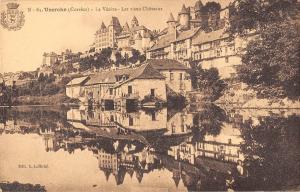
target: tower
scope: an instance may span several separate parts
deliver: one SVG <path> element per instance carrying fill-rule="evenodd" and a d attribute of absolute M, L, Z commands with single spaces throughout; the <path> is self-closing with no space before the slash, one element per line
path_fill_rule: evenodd
<path fill-rule="evenodd" d="M 172 13 L 170 13 L 170 15 L 167 21 L 168 27 L 170 28 L 174 28 L 176 24 L 176 22 L 174 18 Z"/>
<path fill-rule="evenodd" d="M 139 26 L 139 24 L 137 18 L 134 16 L 131 22 L 131 27 L 133 28 L 134 27 Z"/>
<path fill-rule="evenodd" d="M 110 25 L 108 26 L 109 42 L 109 47 L 114 48 L 116 44 L 116 35 L 121 32 L 122 28 L 119 21 L 117 17 L 112 17 L 111 22 L 110 20 Z"/>
<path fill-rule="evenodd" d="M 182 8 L 178 15 L 179 17 L 179 21 L 180 25 L 184 27 L 184 28 L 188 28 L 189 26 L 189 22 L 190 18 L 189 11 L 185 6 L 185 4 L 183 4 Z"/>
<path fill-rule="evenodd" d="M 195 14 L 195 18 L 202 21 L 202 15 L 201 10 L 203 6 L 202 2 L 200 1 L 202 0 L 197 0 L 199 1 L 196 1 L 194 8 Z"/>
<path fill-rule="evenodd" d="M 106 28 L 105 24 L 102 22 L 100 29 L 103 30 L 107 29 Z"/>

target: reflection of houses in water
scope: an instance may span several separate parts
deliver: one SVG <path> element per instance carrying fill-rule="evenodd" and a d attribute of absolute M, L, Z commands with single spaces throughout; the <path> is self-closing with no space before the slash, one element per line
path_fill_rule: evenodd
<path fill-rule="evenodd" d="M 119 185 L 123 183 L 126 173 L 132 178 L 135 172 L 136 179 L 140 182 L 142 181 L 144 173 L 147 173 L 157 167 L 158 161 L 154 155 L 147 151 L 145 149 L 139 152 L 132 153 L 128 153 L 123 151 L 116 153 L 118 152 L 109 153 L 102 149 L 99 149 L 97 157 L 98 161 L 99 169 L 103 171 L 106 177 L 106 180 L 109 180 L 111 173 L 114 177 L 117 185 Z M 128 148 L 127 144 L 123 150 L 128 150 L 132 149 L 132 146 Z"/>
<path fill-rule="evenodd" d="M 177 146 L 171 147 L 167 153 L 175 158 L 175 159 L 187 161 L 194 165 L 196 157 L 204 157 L 211 158 L 222 161 L 227 162 L 235 162 L 235 163 L 239 160 L 243 160 L 243 156 L 240 151 L 240 145 L 243 140 L 240 136 L 240 130 L 235 128 L 228 124 L 224 124 L 222 128 L 220 133 L 216 136 L 210 135 L 205 135 L 202 141 L 200 141 L 193 143 L 187 141 Z"/>
<path fill-rule="evenodd" d="M 45 145 L 45 149 L 47 152 L 50 151 L 54 151 L 54 152 L 58 151 L 60 147 L 59 148 L 59 144 L 56 139 L 55 131 L 58 130 L 53 127 L 49 128 L 40 127 L 39 132 L 39 134 L 43 136 L 44 143 Z"/>
<path fill-rule="evenodd" d="M 0 127 L 1 133 L 5 132 L 6 133 L 18 133 L 22 134 L 31 133 L 37 133 L 38 135 L 38 131 L 37 127 L 39 126 L 20 120 L 13 119 L 15 120 L 5 120 L 5 122 L 1 123 L 0 122 Z"/>
<path fill-rule="evenodd" d="M 175 114 L 168 118 L 167 125 L 168 132 L 166 133 L 167 135 L 180 134 L 184 134 L 190 132 L 190 129 L 193 124 L 193 114 L 189 113 L 185 110 L 183 110 L 183 111 L 175 113 Z"/>
<path fill-rule="evenodd" d="M 228 124 L 224 123 L 224 125 L 221 130 L 220 134 L 216 136 L 210 135 L 205 135 L 203 141 L 204 142 L 197 142 L 196 146 L 197 156 L 209 157 L 211 158 L 218 159 L 223 161 L 236 162 L 239 160 L 243 160 L 243 156 L 240 151 L 240 146 L 242 141 L 244 140 L 240 137 L 241 135 L 240 130 L 236 128 L 233 128 L 231 124 Z"/>
<path fill-rule="evenodd" d="M 107 111 L 99 109 L 95 109 L 92 111 L 87 111 L 76 109 L 72 109 L 68 111 L 67 116 L 69 123 L 75 126 L 90 127 L 88 126 L 107 127 L 107 128 L 114 127 L 118 127 L 127 130 L 133 131 L 137 133 L 150 132 L 160 132 L 166 135 L 181 134 L 185 134 L 189 132 L 192 125 L 192 114 L 188 114 L 186 111 L 182 112 L 177 112 L 167 119 L 167 107 L 159 110 L 141 110 L 134 112 L 128 113 L 122 110 L 115 110 Z M 80 126 L 78 123 L 84 124 Z"/>

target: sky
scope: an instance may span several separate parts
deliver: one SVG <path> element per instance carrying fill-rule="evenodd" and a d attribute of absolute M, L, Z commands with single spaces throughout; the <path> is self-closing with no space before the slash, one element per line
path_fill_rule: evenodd
<path fill-rule="evenodd" d="M 21 5 L 17 8 L 23 11 L 25 16 L 25 22 L 23 27 L 17 31 L 9 31 L 0 25 L 0 73 L 8 72 L 27 71 L 33 71 L 41 65 L 43 52 L 53 52 L 60 53 L 66 49 L 72 49 L 73 52 L 84 51 L 88 50 L 89 45 L 93 43 L 94 34 L 100 26 L 102 21 L 108 25 L 112 16 L 118 17 L 122 26 L 127 21 L 129 25 L 133 16 L 136 16 L 140 25 L 144 25 L 151 30 L 156 29 L 162 29 L 167 26 L 165 25 L 171 11 L 176 19 L 183 3 L 187 6 L 194 6 L 196 0 L 105 0 L 95 1 L 63 0 L 65 1 L 51 0 L 44 1 L 36 0 L 34 1 L 24 0 L 22 1 L 14 1 Z M 90 11 L 52 12 L 46 12 L 43 8 L 88 8 Z M 140 11 L 138 10 L 130 11 L 130 8 L 141 8 L 145 6 L 153 8 L 163 9 L 158 11 Z M 11 1 L 0 0 L 0 6 L 1 12 L 6 11 L 6 4 Z M 229 3 L 229 0 L 216 0 L 223 7 Z M 116 11 L 103 11 L 103 7 L 114 8 L 119 9 Z M 27 8 L 44 10 L 43 12 L 35 11 L 29 12 Z M 202 0 L 203 4 L 212 0 Z M 96 11 L 96 9 L 101 9 L 101 11 Z M 122 7 L 124 11 L 121 11 Z"/>

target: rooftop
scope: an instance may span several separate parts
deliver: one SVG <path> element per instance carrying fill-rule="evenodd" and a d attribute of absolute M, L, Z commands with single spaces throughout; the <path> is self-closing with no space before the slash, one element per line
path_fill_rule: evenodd
<path fill-rule="evenodd" d="M 66 86 L 74 85 L 78 85 L 83 83 L 83 82 L 89 78 L 88 76 L 84 76 L 86 77 L 81 77 L 72 79 Z"/>
<path fill-rule="evenodd" d="M 171 41 L 174 42 L 181 41 L 186 39 L 191 38 L 200 30 L 200 27 L 196 27 L 198 28 L 190 29 L 192 30 L 183 31 L 180 33 L 178 35 L 176 39 L 177 40 Z"/>
<path fill-rule="evenodd" d="M 208 42 L 214 41 L 219 39 L 223 39 L 229 37 L 229 35 L 225 33 L 223 29 L 218 30 L 207 33 L 203 32 L 198 35 L 195 39 L 192 39 L 192 43 L 193 45 L 202 44 Z"/>
<path fill-rule="evenodd" d="M 104 83 L 109 83 L 113 84 L 117 82 L 117 76 L 127 76 L 128 78 L 124 81 L 120 82 L 120 84 L 118 84 L 118 86 L 134 79 L 164 79 L 165 77 L 161 75 L 158 71 L 154 70 L 153 68 L 146 64 L 145 64 L 135 68 L 128 68 L 115 70 L 107 71 L 100 72 L 94 75 L 92 75 L 90 80 L 85 83 L 85 85 L 90 85 Z"/>
<path fill-rule="evenodd" d="M 190 69 L 183 64 L 176 60 L 172 59 L 149 59 L 145 61 L 147 62 L 146 63 L 150 65 L 153 69 L 160 70 L 186 70 Z"/>

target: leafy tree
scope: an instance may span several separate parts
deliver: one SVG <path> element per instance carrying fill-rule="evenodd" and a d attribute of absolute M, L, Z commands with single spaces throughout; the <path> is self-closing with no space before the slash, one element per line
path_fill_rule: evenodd
<path fill-rule="evenodd" d="M 218 3 L 214 2 L 207 2 L 201 9 L 202 14 L 206 14 L 207 15 L 211 14 L 215 14 L 220 11 L 221 7 L 222 6 Z"/>
<path fill-rule="evenodd" d="M 192 68 L 191 73 L 191 77 L 192 85 L 194 89 L 199 89 L 204 92 L 209 93 L 210 97 L 209 97 L 211 101 L 215 101 L 216 100 L 223 95 L 223 91 L 225 90 L 227 86 L 225 82 L 222 79 L 221 81 L 218 71 L 219 70 L 215 68 L 211 68 L 207 70 L 202 68 L 201 66 L 196 66 L 195 63 L 191 64 Z"/>
<path fill-rule="evenodd" d="M 299 47 L 300 43 L 299 30 L 299 24 L 285 23 L 283 24 L 274 24 L 261 32 L 260 37 L 248 44 L 246 51 L 242 58 L 242 64 L 238 70 L 238 77 L 244 82 L 251 85 L 257 85 L 277 88 L 284 91 L 283 96 L 295 97 L 300 96 L 300 67 L 299 62 L 300 58 Z"/>
<path fill-rule="evenodd" d="M 299 46 L 300 42 L 299 33 L 299 23 L 295 21 L 299 12 L 299 7 L 296 0 L 237 0 L 235 4 L 231 6 L 230 21 L 230 25 L 227 31 L 233 36 L 238 35 L 245 37 L 251 33 L 256 32 L 256 38 L 249 42 L 242 56 L 242 64 L 238 69 L 238 77 L 241 81 L 253 86 L 258 91 L 259 95 L 266 97 L 288 97 L 292 98 L 299 97 L 300 93 L 299 82 L 300 75 L 299 68 Z"/>
<path fill-rule="evenodd" d="M 115 62 L 118 67 L 121 63 L 124 63 L 124 58 L 119 51 L 115 53 L 116 61 L 117 62 Z"/>
<path fill-rule="evenodd" d="M 140 55 L 139 58 L 140 63 L 144 62 L 146 60 L 146 56 L 144 55 Z"/>
<path fill-rule="evenodd" d="M 248 190 L 282 190 L 281 187 L 290 185 L 291 186 L 299 184 L 299 129 L 300 118 L 297 116 L 293 115 L 286 118 L 275 116 L 270 116 L 258 119 L 260 124 L 254 125 L 251 119 L 243 124 L 241 130 L 241 136 L 244 141 L 241 146 L 241 150 L 245 157 L 244 164 L 248 174 L 248 176 L 243 183 L 238 184 L 241 188 L 236 190 L 250 191 Z"/>
<path fill-rule="evenodd" d="M 238 34 L 239 35 L 246 35 L 250 30 L 254 30 L 259 31 L 263 30 L 270 25 L 274 23 L 279 23 L 295 17 L 298 11 L 297 0 L 236 0 L 235 3 L 230 5 L 230 16 L 229 20 L 230 26 L 229 24 L 228 32 L 232 35 Z"/>
<path fill-rule="evenodd" d="M 222 128 L 224 122 L 228 121 L 228 119 L 224 110 L 215 105 L 211 104 L 208 104 L 204 105 L 202 110 L 196 113 L 193 119 L 193 125 L 192 129 L 194 133 L 198 133 L 197 134 L 193 136 L 193 141 L 198 141 L 202 139 L 205 134 L 216 136 L 219 135 Z"/>
<path fill-rule="evenodd" d="M 141 55 L 139 51 L 135 49 L 133 49 L 132 52 L 132 57 L 129 58 L 129 61 L 134 64 L 135 63 L 139 60 L 140 55 Z"/>

